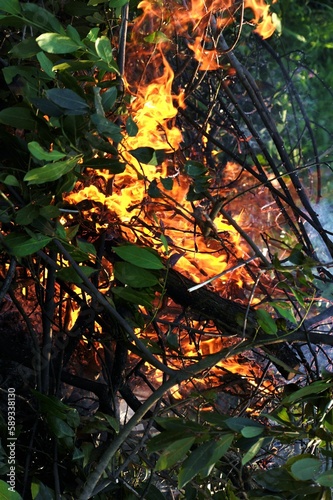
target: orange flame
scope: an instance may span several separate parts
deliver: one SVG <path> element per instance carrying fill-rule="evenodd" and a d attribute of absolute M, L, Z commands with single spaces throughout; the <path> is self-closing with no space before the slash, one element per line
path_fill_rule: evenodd
<path fill-rule="evenodd" d="M 124 79 L 127 92 L 132 95 L 132 102 L 128 105 L 129 113 L 139 129 L 135 136 L 126 135 L 119 146 L 119 152 L 127 163 L 126 171 L 113 177 L 112 194 L 106 196 L 97 185 L 79 186 L 78 190 L 68 195 L 67 200 L 76 203 L 86 199 L 100 203 L 106 208 L 108 214 L 103 230 L 112 231 L 111 217 L 121 228 L 123 237 L 134 242 L 140 237 L 140 241 L 161 250 L 160 233 L 167 238 L 171 251 L 182 255 L 175 267 L 198 283 L 232 267 L 238 259 L 248 259 L 247 249 L 237 231 L 218 215 L 212 222 L 210 235 L 202 230 L 208 222 L 209 215 L 200 202 L 190 203 L 186 198 L 190 179 L 171 158 L 158 165 L 144 164 L 136 160 L 129 152 L 140 147 L 150 147 L 173 154 L 179 149 L 183 139 L 182 134 L 175 124 L 178 108 L 184 107 L 184 92 L 173 92 L 174 73 L 165 55 L 171 49 L 173 36 L 182 37 L 185 47 L 193 52 L 201 70 L 210 71 L 220 68 L 218 41 L 218 34 L 233 21 L 237 8 L 232 0 L 193 0 L 191 4 L 172 2 L 151 2 L 144 0 L 137 6 L 144 12 L 135 22 L 127 49 L 126 75 Z M 252 279 L 244 268 L 240 268 L 215 281 L 212 286 L 224 296 L 242 297 L 240 291 L 244 283 L 251 283 Z M 268 7 L 263 0 L 245 0 L 245 7 L 249 7 L 254 13 L 254 22 L 257 26 L 256 31 L 263 36 L 270 36 L 273 29 Z M 201 342 L 201 356 L 221 350 L 222 339 L 215 337 Z M 154 180 L 161 196 L 154 200 L 147 195 L 147 187 Z M 155 44 L 145 40 L 152 32 L 165 34 Z M 173 179 L 173 189 L 169 192 L 162 183 L 160 179 Z M 230 371 L 240 372 L 240 365 L 235 361 L 228 364 Z M 182 343 L 183 352 L 191 356 L 187 337 Z M 238 170 L 238 165 L 228 163 L 226 171 Z M 215 31 L 215 36 L 207 36 L 210 31 Z M 244 216 L 240 215 L 234 219 L 239 220 Z M 97 221 L 102 227 L 104 221 Z"/>

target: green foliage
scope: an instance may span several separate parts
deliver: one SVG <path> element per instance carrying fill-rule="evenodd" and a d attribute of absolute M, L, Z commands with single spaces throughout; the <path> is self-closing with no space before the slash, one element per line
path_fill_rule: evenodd
<path fill-rule="evenodd" d="M 7 155 L 1 159 L 1 203 L 0 220 L 3 230 L 0 245 L 4 260 L 9 256 L 22 263 L 29 279 L 39 282 L 42 265 L 59 286 L 65 284 L 55 315 L 61 310 L 65 294 L 78 294 L 72 284 L 82 288 L 78 302 L 88 307 L 97 297 L 86 288 L 87 280 L 93 284 L 102 267 L 97 247 L 100 235 L 91 235 L 83 220 L 80 207 L 69 207 L 64 203 L 65 195 L 79 182 L 84 183 L 92 170 L 105 169 L 113 179 L 128 166 L 117 151 L 125 133 L 132 138 L 138 134 L 138 126 L 130 115 L 124 115 L 123 90 L 108 27 L 126 1 L 52 2 L 52 11 L 37 4 L 15 0 L 0 0 L 0 26 L 14 31 L 15 37 L 5 36 L 1 55 L 7 58 L 2 71 L 4 86 L 0 93 L 5 104 L 0 111 L 0 136 Z M 243 497 L 277 499 L 329 498 L 329 489 L 333 487 L 332 472 L 327 465 L 332 458 L 333 427 L 332 380 L 325 377 L 278 399 L 277 408 L 254 419 L 241 416 L 222 415 L 217 411 L 197 412 L 195 418 L 170 417 L 167 412 L 154 420 L 160 431 L 149 441 L 147 447 L 150 457 L 135 456 L 123 477 L 133 479 L 128 490 L 148 499 L 165 498 L 157 486 L 141 479 L 135 470 L 165 472 L 179 491 L 180 498 L 216 498 L 236 500 Z M 111 441 L 123 433 L 118 417 L 101 412 L 85 417 L 53 395 L 34 391 L 30 398 L 38 405 L 32 411 L 41 450 L 45 455 L 45 466 L 32 455 L 31 497 L 38 500 L 56 497 L 51 472 L 55 458 L 49 449 L 50 442 L 54 444 L 64 478 L 64 497 L 77 498 L 73 477 L 83 484 Z M 127 310 L 130 325 L 147 325 L 139 314 L 141 305 L 151 314 L 157 290 L 163 299 L 163 281 L 160 276 L 168 270 L 157 252 L 144 246 L 144 232 L 140 244 L 119 245 L 111 241 L 109 250 L 114 260 L 113 272 L 104 279 L 110 287 L 104 301 L 111 309 L 101 315 L 101 329 L 107 329 L 110 318 L 109 312 Z M 258 326 L 273 338 L 286 329 L 286 321 L 297 327 L 296 308 L 307 310 L 309 297 L 314 291 L 312 270 L 316 263 L 304 254 L 300 246 L 294 246 L 286 261 L 273 258 L 273 266 L 280 279 L 278 288 L 286 293 L 288 300 L 274 300 L 269 304 L 280 318 L 260 307 L 255 313 Z M 189 181 L 187 201 L 207 201 L 212 182 L 211 170 L 201 161 L 187 160 L 182 168 Z M 171 331 L 165 336 L 159 333 L 159 343 L 144 339 L 140 342 L 147 352 L 141 351 L 119 326 L 119 337 L 125 346 L 142 355 L 141 364 L 150 363 L 147 354 L 165 355 L 165 344 L 175 353 L 182 355 L 178 336 Z M 330 58 L 331 42 L 325 37 L 324 46 L 319 43 L 319 26 L 312 32 L 303 21 L 300 32 L 296 24 L 287 28 L 287 35 L 311 46 L 313 62 L 318 55 L 318 67 L 324 65 L 323 48 Z M 260 460 L 263 455 L 269 456 L 277 443 L 293 444 L 295 442 L 312 442 L 311 452 L 297 455 L 277 466 L 262 470 Z M 166 152 L 148 145 L 127 151 L 137 163 L 160 166 Z M 284 87 L 280 84 L 272 111 L 280 131 L 294 132 L 286 117 L 287 102 Z M 147 183 L 147 197 L 160 199 L 171 194 L 176 182 L 170 175 Z M 113 479 L 112 462 L 105 476 L 105 493 L 97 494 L 96 498 L 120 497 L 124 492 L 118 478 Z M 155 31 L 143 38 L 147 44 L 161 44 L 169 40 L 163 32 Z M 156 237 L 168 255 L 170 243 L 160 222 L 160 233 Z M 0 497 L 20 499 L 18 492 L 8 496 L 8 484 L 0 481 Z M 125 446 L 115 457 L 119 464 L 130 463 Z M 47 334 L 46 322 L 53 322 L 52 314 L 43 311 L 43 335 Z M 52 333 L 58 341 L 66 329 L 61 323 Z M 6 472 L 5 450 L 1 448 L 0 473 Z M 300 74 L 298 84 L 304 92 L 308 81 Z M 89 320 L 77 329 L 91 333 Z M 295 9 L 304 21 L 308 18 L 297 3 Z M 78 223 L 65 215 L 72 210 L 77 214 Z M 255 484 L 247 489 L 246 476 L 248 472 Z M 23 470 L 26 457 L 18 456 L 18 466 Z M 288 1 L 282 1 L 282 10 L 292 8 Z M 109 390 L 107 403 L 118 396 Z M 118 225 L 108 219 L 107 228 Z M 21 29 L 26 36 L 17 41 Z M 118 20 L 112 28 L 119 31 Z"/>
<path fill-rule="evenodd" d="M 246 490 L 247 498 L 255 499 L 259 498 L 290 499 L 301 500 L 305 496 L 311 498 L 330 498 L 329 493 L 332 483 L 332 475 L 330 467 L 326 462 L 327 450 L 331 447 L 333 426 L 331 426 L 332 411 L 330 401 L 332 390 L 332 382 L 331 377 L 315 382 L 282 398 L 279 407 L 270 414 L 263 413 L 260 421 L 242 417 L 230 417 L 214 412 L 201 412 L 197 421 L 171 418 L 156 419 L 163 430 L 149 441 L 148 448 L 150 453 L 160 452 L 156 465 L 156 470 L 173 469 L 178 481 L 178 485 L 182 492 L 187 491 L 185 486 L 191 484 L 196 490 L 204 485 L 208 477 L 213 491 L 206 498 L 213 498 L 220 493 L 225 495 L 231 486 L 228 480 L 231 465 L 238 470 L 240 476 L 245 477 L 247 468 L 254 483 L 251 490 Z M 295 455 L 288 459 L 280 466 L 274 465 L 265 471 L 256 466 L 262 456 L 269 455 L 274 447 L 283 443 L 294 443 L 302 440 L 313 443 L 313 452 Z M 242 498 L 242 486 L 236 481 L 233 485 L 233 492 L 231 498 Z M 216 490 L 213 488 L 216 480 Z"/>

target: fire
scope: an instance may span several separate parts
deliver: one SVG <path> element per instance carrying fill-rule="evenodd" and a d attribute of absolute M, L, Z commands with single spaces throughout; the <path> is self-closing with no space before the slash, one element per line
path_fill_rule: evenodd
<path fill-rule="evenodd" d="M 275 30 L 275 26 L 272 20 L 272 18 L 269 12 L 269 5 L 266 4 L 264 0 L 245 0 L 245 8 L 250 8 L 253 12 L 255 17 L 253 21 L 256 26 L 255 32 L 259 34 L 263 39 L 269 38 L 273 34 Z"/>
<path fill-rule="evenodd" d="M 174 267 L 198 283 L 229 269 L 241 259 L 245 260 L 249 258 L 248 250 L 237 231 L 219 215 L 210 218 L 211 207 L 200 201 L 192 202 L 186 198 L 191 178 L 181 169 L 186 160 L 181 151 L 183 136 L 176 123 L 179 108 L 185 108 L 186 94 L 183 89 L 174 90 L 174 72 L 169 61 L 172 54 L 174 37 L 180 37 L 183 50 L 178 56 L 181 62 L 189 50 L 198 63 L 198 70 L 213 71 L 220 68 L 219 36 L 234 20 L 240 5 L 230 0 L 194 0 L 190 3 L 166 2 L 150 2 L 144 0 L 138 6 L 144 13 L 134 21 L 127 49 L 127 61 L 124 82 L 127 93 L 131 95 L 128 110 L 138 130 L 135 135 L 126 134 L 118 147 L 119 153 L 127 163 L 126 171 L 112 177 L 112 194 L 106 194 L 100 185 L 80 183 L 67 197 L 67 201 L 77 203 L 88 199 L 105 207 L 103 218 L 99 207 L 86 211 L 85 216 L 92 217 L 93 211 L 100 215 L 96 228 L 108 232 L 112 239 L 117 229 L 124 240 L 143 243 L 163 252 L 160 236 L 164 235 L 168 242 L 170 255 L 176 258 Z M 254 282 L 244 266 L 212 282 L 212 287 L 223 296 L 244 299 L 242 288 Z M 216 335 L 200 337 L 200 346 L 193 349 L 188 340 L 188 332 L 179 336 L 180 351 L 188 359 L 198 355 L 203 356 L 219 351 L 222 347 L 222 339 Z M 253 11 L 256 30 L 263 37 L 272 35 L 273 27 L 269 13 L 269 7 L 261 0 L 245 0 L 245 7 Z M 155 151 L 162 150 L 167 155 L 163 163 L 156 161 L 146 164 L 137 160 L 130 151 L 151 146 Z M 233 360 L 228 362 L 227 369 L 235 373 L 248 375 L 252 368 Z M 236 171 L 240 167 L 230 162 L 226 167 L 226 172 Z M 244 218 L 241 212 L 233 218 L 239 222 Z M 228 193 L 219 188 L 219 195 L 222 199 Z M 98 175 L 108 179 L 111 175 L 100 171 Z M 155 195 L 149 194 L 150 186 L 155 186 Z M 170 355 L 170 363 L 176 362 L 176 356 Z M 150 338 L 152 332 L 148 331 L 141 334 Z M 167 189 L 165 180 L 172 184 L 172 189 Z M 156 36 L 149 42 L 152 32 Z"/>

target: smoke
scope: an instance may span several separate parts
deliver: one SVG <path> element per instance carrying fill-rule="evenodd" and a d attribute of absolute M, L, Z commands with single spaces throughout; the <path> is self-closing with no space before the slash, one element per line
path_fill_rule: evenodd
<path fill-rule="evenodd" d="M 308 233 L 310 239 L 318 259 L 323 264 L 327 263 L 332 262 L 332 258 L 323 240 L 317 231 L 307 223 L 305 225 L 307 229 Z M 323 200 L 319 203 L 312 206 L 317 215 L 324 229 L 329 232 L 333 234 L 333 217 L 332 219 L 333 207 L 328 200 Z M 332 237 L 329 238 L 332 240 Z"/>

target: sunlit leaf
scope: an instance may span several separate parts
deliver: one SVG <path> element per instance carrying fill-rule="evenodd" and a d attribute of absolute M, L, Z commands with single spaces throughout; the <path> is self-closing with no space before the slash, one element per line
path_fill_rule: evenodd
<path fill-rule="evenodd" d="M 328 390 L 333 386 L 333 382 L 329 383 L 325 381 L 318 380 L 300 389 L 284 398 L 283 401 L 284 404 L 288 404 L 293 403 L 305 397 L 316 395 Z"/>
<path fill-rule="evenodd" d="M 54 181 L 60 178 L 65 174 L 70 171 L 74 169 L 78 162 L 79 157 L 75 157 L 68 160 L 50 163 L 42 167 L 33 169 L 28 172 L 24 177 L 24 181 L 27 181 L 31 185 L 44 184 L 42 183 Z"/>
<path fill-rule="evenodd" d="M 13 490 L 9 490 L 10 484 L 0 479 L 0 496 L 1 500 L 22 500 L 22 498 L 20 494 L 13 488 Z M 0 9 L 1 7 L 1 0 L 0 2 Z"/>
<path fill-rule="evenodd" d="M 55 160 L 59 160 L 65 157 L 66 155 L 67 154 L 56 150 L 50 151 L 46 151 L 38 142 L 34 141 L 33 141 L 29 143 L 28 144 L 28 148 L 30 152 L 36 159 L 41 160 L 51 161 Z"/>
<path fill-rule="evenodd" d="M 156 44 L 166 42 L 170 42 L 170 40 L 163 32 L 159 31 L 156 31 L 152 33 L 145 37 L 144 36 L 144 41 Z"/>
<path fill-rule="evenodd" d="M 263 445 L 265 438 L 263 437 L 258 439 L 243 456 L 242 459 L 242 465 L 245 465 L 255 457 L 258 453 Z"/>
<path fill-rule="evenodd" d="M 41 49 L 48 53 L 61 54 L 71 53 L 74 52 L 80 48 L 80 45 L 73 41 L 70 37 L 56 33 L 44 33 L 35 39 Z"/>
<path fill-rule="evenodd" d="M 296 321 L 293 310 L 292 305 L 288 302 L 289 303 L 283 302 L 273 302 L 269 304 L 274 307 L 274 308 L 278 313 L 279 314 L 288 321 L 292 323 L 296 323 Z"/>
<path fill-rule="evenodd" d="M 111 46 L 110 41 L 106 36 L 101 36 L 103 37 L 98 38 L 95 43 L 95 48 L 98 56 L 104 61 L 109 64 L 113 59 L 112 50 Z"/>
<path fill-rule="evenodd" d="M 257 309 L 255 312 L 256 318 L 259 325 L 267 334 L 271 335 L 275 335 L 277 332 L 277 326 L 275 321 L 267 311 L 263 309 Z"/>
<path fill-rule="evenodd" d="M 139 247 L 135 245 L 122 245 L 124 246 L 114 247 L 113 250 L 116 254 L 124 260 L 133 264 L 138 267 L 146 269 L 163 269 L 164 265 L 158 255 L 152 252 L 146 248 Z"/>

